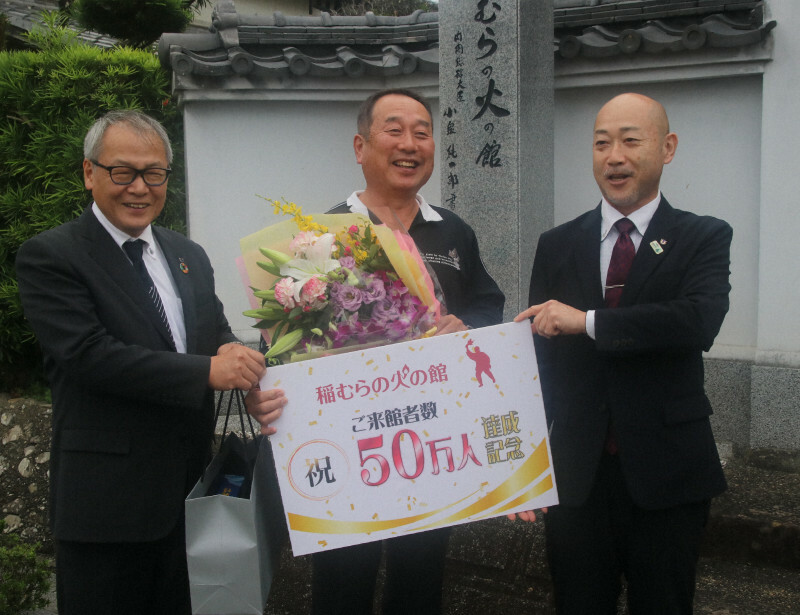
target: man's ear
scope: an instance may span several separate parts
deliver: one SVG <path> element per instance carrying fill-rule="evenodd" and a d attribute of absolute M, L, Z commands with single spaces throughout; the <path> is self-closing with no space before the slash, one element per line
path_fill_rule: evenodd
<path fill-rule="evenodd" d="M 362 154 L 364 146 L 366 142 L 365 138 L 358 132 L 354 137 L 353 144 L 356 160 L 358 164 L 362 164 Z"/>
<path fill-rule="evenodd" d="M 670 163 L 674 157 L 677 149 L 678 141 L 678 136 L 674 133 L 668 133 L 664 139 L 664 164 Z"/>
<path fill-rule="evenodd" d="M 84 184 L 86 189 L 91 191 L 93 189 L 94 177 L 93 173 L 94 171 L 94 165 L 87 159 L 83 159 Z"/>

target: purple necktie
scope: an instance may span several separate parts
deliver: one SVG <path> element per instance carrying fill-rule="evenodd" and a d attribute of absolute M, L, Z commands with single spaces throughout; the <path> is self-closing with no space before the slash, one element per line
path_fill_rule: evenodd
<path fill-rule="evenodd" d="M 609 308 L 617 308 L 626 279 L 635 255 L 635 247 L 629 235 L 635 226 L 628 218 L 622 218 L 615 223 L 619 235 L 614 246 L 606 279 L 605 292 L 605 305 Z M 614 455 L 618 454 L 618 445 L 614 427 L 609 423 L 605 444 L 605 451 L 609 454 Z"/>
<path fill-rule="evenodd" d="M 627 276 L 635 255 L 635 247 L 629 235 L 631 231 L 635 229 L 635 225 L 627 218 L 622 218 L 615 223 L 619 235 L 613 248 L 606 279 L 605 292 L 605 305 L 609 308 L 614 308 L 618 306 Z"/>

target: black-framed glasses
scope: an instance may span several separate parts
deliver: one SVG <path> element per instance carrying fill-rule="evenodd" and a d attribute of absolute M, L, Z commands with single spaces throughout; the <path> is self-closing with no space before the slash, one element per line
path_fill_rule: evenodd
<path fill-rule="evenodd" d="M 108 171 L 111 181 L 117 185 L 129 185 L 133 183 L 138 176 L 141 176 L 146 185 L 154 187 L 163 185 L 167 180 L 172 171 L 171 169 L 153 167 L 141 170 L 126 166 L 106 166 L 91 158 L 90 162 L 99 167 Z"/>

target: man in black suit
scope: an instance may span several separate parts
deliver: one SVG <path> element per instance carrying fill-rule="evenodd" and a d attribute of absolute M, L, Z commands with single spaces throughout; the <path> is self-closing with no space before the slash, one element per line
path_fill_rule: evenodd
<path fill-rule="evenodd" d="M 17 274 L 24 311 L 41 345 L 53 399 L 53 435 L 51 465 L 51 527 L 55 537 L 58 608 L 60 615 L 97 613 L 173 615 L 190 612 L 183 523 L 184 498 L 208 461 L 213 430 L 213 390 L 250 389 L 265 372 L 263 355 L 236 342 L 215 293 L 212 267 L 202 248 L 177 233 L 150 225 L 164 207 L 172 150 L 162 125 L 139 111 L 117 111 L 106 114 L 91 127 L 85 139 L 83 169 L 86 188 L 92 191 L 94 202 L 79 218 L 36 236 L 21 246 L 17 258 Z M 276 418 L 286 400 L 278 390 L 262 396 Z"/>
<path fill-rule="evenodd" d="M 518 315 L 516 321 L 532 317 L 537 353 L 560 504 L 545 514 L 548 557 L 555 588 L 557 611 L 562 614 L 615 614 L 623 574 L 626 579 L 630 614 L 691 613 L 698 553 L 711 498 L 727 488 L 708 419 L 712 411 L 704 390 L 702 351 L 709 350 L 728 310 L 731 227 L 722 220 L 673 209 L 659 191 L 662 168 L 674 158 L 678 137 L 670 131 L 666 114 L 660 103 L 638 94 L 624 94 L 609 101 L 598 113 L 594 128 L 594 175 L 604 199 L 597 208 L 540 236 L 530 286 L 530 308 Z"/>

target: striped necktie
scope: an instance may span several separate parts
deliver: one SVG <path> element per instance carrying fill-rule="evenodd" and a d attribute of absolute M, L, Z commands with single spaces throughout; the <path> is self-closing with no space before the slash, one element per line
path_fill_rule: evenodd
<path fill-rule="evenodd" d="M 123 248 L 132 262 L 135 269 L 141 279 L 148 294 L 153 302 L 160 317 L 169 335 L 171 340 L 173 340 L 172 333 L 164 306 L 155 284 L 149 274 L 146 266 L 143 260 L 143 248 L 146 242 L 139 239 L 123 243 Z M 174 340 L 172 345 L 174 349 Z"/>

